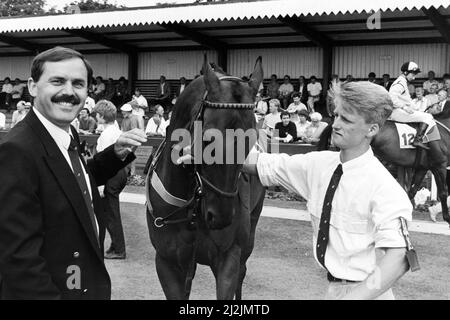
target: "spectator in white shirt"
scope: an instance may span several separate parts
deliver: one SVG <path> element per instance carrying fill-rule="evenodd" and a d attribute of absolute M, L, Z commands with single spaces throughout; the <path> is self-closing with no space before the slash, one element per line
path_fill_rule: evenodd
<path fill-rule="evenodd" d="M 293 93 L 292 98 L 293 98 L 293 102 L 289 105 L 286 111 L 290 113 L 295 113 L 301 110 L 307 110 L 307 108 L 301 101 L 301 96 L 300 94 L 296 92 L 297 93 Z"/>
<path fill-rule="evenodd" d="M 164 118 L 164 108 L 160 105 L 156 105 L 155 107 L 156 111 L 152 118 L 148 121 L 145 132 L 147 136 L 157 136 L 157 135 L 165 137 L 166 133 L 166 129 L 168 125 L 168 123 Z"/>
<path fill-rule="evenodd" d="M 314 103 L 318 102 L 320 100 L 320 96 L 322 91 L 322 86 L 319 82 L 315 81 L 317 80 L 315 76 L 311 76 L 310 78 L 310 82 L 307 86 L 308 96 L 309 94 L 307 103 L 309 112 L 314 112 Z"/>
<path fill-rule="evenodd" d="M 28 113 L 31 108 L 31 104 L 30 102 L 26 102 L 22 100 L 17 103 L 17 110 L 14 111 L 12 115 L 12 117 L 11 128 L 12 128 L 19 122 L 23 120 Z"/>
<path fill-rule="evenodd" d="M 335 83 L 332 91 L 336 107 L 332 138 L 334 144 L 341 150 L 337 152 L 327 151 L 293 155 L 261 153 L 252 158 L 254 162 L 244 165 L 244 171 L 259 176 L 261 183 L 265 186 L 281 185 L 290 191 L 299 194 L 308 201 L 307 209 L 311 217 L 313 233 L 313 251 L 317 262 L 327 273 L 329 283 L 326 299 L 394 299 L 391 288 L 407 271 L 409 267 L 406 257 L 406 243 L 402 231 L 401 218 L 411 222 L 412 214 L 412 205 L 406 193 L 373 153 L 370 144 L 392 111 L 392 102 L 387 91 L 379 85 L 375 86 L 367 82 Z"/>
<path fill-rule="evenodd" d="M 328 125 L 326 122 L 322 122 L 322 116 L 319 112 L 310 113 L 311 123 L 307 128 L 306 131 L 306 137 L 303 138 L 303 141 L 307 143 L 315 144 L 319 142 L 320 138 L 321 135 L 323 131 Z"/>
<path fill-rule="evenodd" d="M 438 97 L 437 93 L 438 89 L 438 85 L 434 83 L 430 86 L 429 92 L 426 96 L 428 102 L 428 106 L 431 106 L 437 103 L 438 103 Z"/>
<path fill-rule="evenodd" d="M 5 114 L 4 114 L 0 112 L 0 130 L 2 130 L 6 129 L 6 118 Z"/>
<path fill-rule="evenodd" d="M 99 187 L 100 194 L 102 195 L 104 207 L 108 221 L 106 225 L 111 238 L 111 246 L 106 252 L 105 259 L 126 259 L 126 252 L 125 241 L 120 213 L 120 208 L 119 195 L 125 187 L 130 168 L 127 166 L 122 169 L 112 178 L 108 180 L 103 188 Z M 117 111 L 116 106 L 109 101 L 105 100 L 100 100 L 96 105 L 94 109 L 98 123 L 103 125 L 104 129 L 97 141 L 96 151 L 99 152 L 116 143 L 122 132 L 115 124 Z"/>
<path fill-rule="evenodd" d="M 413 99 L 412 104 L 412 108 L 416 111 L 420 111 L 424 112 L 427 110 L 428 106 L 428 101 L 426 97 L 424 97 L 424 89 L 421 87 L 416 87 L 415 90 L 416 98 Z"/>
<path fill-rule="evenodd" d="M 263 100 L 260 93 L 257 93 L 255 100 L 255 112 L 257 121 L 259 121 L 263 119 L 267 113 L 268 109 L 267 102 Z"/>
<path fill-rule="evenodd" d="M 133 109 L 133 114 L 137 116 L 140 122 L 140 127 L 144 129 L 144 120 L 145 112 L 146 112 L 148 108 L 148 104 L 147 100 L 141 93 L 140 89 L 136 87 L 135 92 L 133 96 L 133 101 L 136 102 L 131 104 L 131 105 Z"/>
<path fill-rule="evenodd" d="M 293 121 L 296 126 L 297 130 L 297 140 L 304 140 L 302 139 L 306 137 L 307 128 L 310 126 L 311 122 L 307 120 L 309 119 L 309 115 L 307 111 L 305 110 L 301 110 L 296 113 L 291 114 L 291 121 Z"/>
<path fill-rule="evenodd" d="M 280 114 L 279 110 L 280 106 L 280 103 L 278 99 L 272 99 L 270 100 L 269 101 L 269 109 L 270 113 L 265 116 L 264 121 L 262 127 L 262 129 L 266 131 L 267 135 L 267 136 L 272 137 L 275 126 L 280 120 Z"/>
<path fill-rule="evenodd" d="M 279 92 L 279 99 L 281 102 L 281 108 L 286 109 L 290 103 L 291 95 L 294 91 L 294 88 L 290 81 L 290 76 L 285 74 L 283 84 L 280 85 L 278 90 Z"/>
<path fill-rule="evenodd" d="M 428 80 L 427 80 L 423 83 L 423 87 L 424 89 L 426 94 L 430 93 L 431 86 L 434 84 L 437 86 L 435 91 L 436 93 L 440 86 L 440 84 L 435 78 L 435 72 L 433 71 L 429 71 L 428 74 Z"/>

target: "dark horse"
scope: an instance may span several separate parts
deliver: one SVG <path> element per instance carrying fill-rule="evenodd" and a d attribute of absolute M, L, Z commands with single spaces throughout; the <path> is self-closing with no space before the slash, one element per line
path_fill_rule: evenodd
<path fill-rule="evenodd" d="M 428 170 L 430 170 L 435 178 L 438 196 L 442 206 L 443 219 L 450 224 L 450 218 L 448 210 L 447 201 L 448 190 L 447 167 L 450 162 L 450 108 L 434 116 L 442 140 L 430 142 L 439 144 L 440 154 L 432 158 L 427 150 L 409 149 L 400 149 L 399 144 L 400 144 L 395 123 L 392 121 L 387 121 L 372 141 L 371 145 L 376 156 L 385 161 L 400 167 L 409 168 L 413 168 L 413 174 L 409 188 L 406 188 L 410 199 L 413 200 Z M 318 146 L 318 150 L 323 150 L 328 149 L 333 125 L 329 125 L 323 132 Z"/>
<path fill-rule="evenodd" d="M 180 148 L 180 141 L 171 138 L 178 129 L 187 129 L 191 134 L 195 123 L 202 123 L 202 135 L 208 129 L 213 129 L 226 137 L 226 129 L 256 129 L 256 124 L 253 108 L 256 94 L 263 77 L 261 58 L 258 58 L 250 80 L 245 82 L 238 78 L 225 75 L 220 68 L 212 69 L 205 59 L 201 76 L 189 84 L 177 100 L 165 140 L 155 155 L 147 177 L 147 220 L 151 241 L 156 251 L 155 264 L 160 283 L 167 299 L 188 299 L 197 263 L 209 265 L 216 279 L 216 299 L 241 299 L 243 282 L 246 272 L 246 262 L 253 249 L 255 230 L 262 208 L 265 190 L 257 178 L 241 173 L 242 165 L 234 161 L 230 164 L 213 163 L 208 165 L 201 158 L 199 163 L 178 165 L 172 158 L 172 153 Z M 236 155 L 237 141 L 232 139 L 231 144 L 224 143 L 216 153 L 223 152 L 224 158 L 229 151 Z M 205 150 L 213 142 L 195 138 L 189 143 L 192 151 L 201 144 Z M 245 157 L 252 146 L 249 142 L 245 147 Z"/>

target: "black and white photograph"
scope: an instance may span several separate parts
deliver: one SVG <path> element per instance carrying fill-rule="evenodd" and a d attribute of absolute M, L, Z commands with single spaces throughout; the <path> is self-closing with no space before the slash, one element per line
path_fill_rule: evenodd
<path fill-rule="evenodd" d="M 282 307 L 276 303 L 303 300 L 450 300 L 450 0 L 337 0 L 0 0 L 0 300 L 179 300 L 174 304 L 157 304 L 159 311 L 170 305 L 169 319 L 241 318 L 276 319 Z"/>

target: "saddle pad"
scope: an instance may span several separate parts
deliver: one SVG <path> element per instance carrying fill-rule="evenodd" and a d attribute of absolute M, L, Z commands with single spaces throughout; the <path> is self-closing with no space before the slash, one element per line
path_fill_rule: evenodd
<path fill-rule="evenodd" d="M 399 147 L 402 149 L 416 149 L 412 144 L 416 135 L 417 130 L 408 124 L 395 122 L 399 138 Z M 424 138 L 424 144 L 431 141 L 440 140 L 439 129 L 438 131 L 435 125 L 426 135 Z"/>

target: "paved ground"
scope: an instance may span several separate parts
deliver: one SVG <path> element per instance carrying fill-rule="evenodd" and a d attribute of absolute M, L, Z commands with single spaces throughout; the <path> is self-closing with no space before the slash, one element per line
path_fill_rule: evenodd
<path fill-rule="evenodd" d="M 326 285 L 325 274 L 316 264 L 312 257 L 311 228 L 309 221 L 262 217 L 258 226 L 254 251 L 248 262 L 248 272 L 244 284 L 244 299 L 280 300 L 301 299 L 322 299 Z M 114 260 L 106 262 L 112 278 L 113 286 L 113 299 L 165 299 L 157 278 L 154 263 L 154 251 L 149 239 L 146 223 L 144 206 L 140 204 L 122 203 L 121 207 L 126 238 L 128 258 L 123 261 Z M 407 273 L 396 286 L 395 290 L 398 299 L 450 299 L 450 256 L 449 235 L 443 235 L 412 232 L 422 269 L 414 273 Z M 208 267 L 199 266 L 194 280 L 191 299 L 214 299 L 215 295 L 214 279 Z"/>

